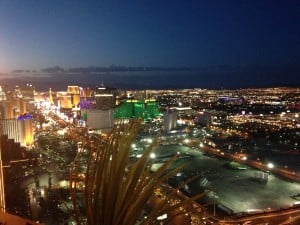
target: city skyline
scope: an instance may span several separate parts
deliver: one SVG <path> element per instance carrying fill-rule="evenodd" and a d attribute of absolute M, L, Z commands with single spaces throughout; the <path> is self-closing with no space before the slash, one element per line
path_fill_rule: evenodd
<path fill-rule="evenodd" d="M 299 183 L 300 179 L 299 146 L 299 98 L 300 88 L 283 88 L 220 90 L 188 89 L 180 90 L 119 90 L 112 88 L 81 88 L 77 86 L 68 86 L 66 91 L 36 91 L 33 86 L 18 86 L 10 92 L 5 87 L 1 93 L 1 135 L 3 168 L 5 173 L 4 178 L 6 202 L 5 209 L 7 213 L 42 222 L 46 225 L 62 224 L 73 219 L 71 212 L 61 205 L 72 205 L 74 200 L 82 204 L 83 198 L 72 199 L 74 188 L 81 192 L 87 187 L 85 178 L 90 175 L 91 161 L 100 164 L 87 154 L 94 155 L 96 150 L 104 151 L 101 144 L 109 136 L 122 121 L 142 121 L 139 136 L 132 142 L 117 135 L 128 143 L 128 153 L 124 154 L 122 148 L 110 148 L 120 150 L 122 159 L 114 155 L 113 162 L 109 157 L 98 159 L 110 166 L 120 162 L 130 162 L 130 168 L 136 167 L 135 160 L 150 158 L 146 165 L 151 165 L 151 173 L 168 160 L 176 159 L 171 168 L 181 169 L 181 162 L 188 166 L 165 181 L 175 189 L 165 189 L 163 183 L 158 189 L 166 191 L 166 197 L 173 196 L 165 203 L 177 203 L 206 191 L 213 190 L 212 194 L 207 193 L 203 202 L 188 203 L 188 207 L 182 206 L 188 222 L 179 224 L 198 224 L 202 220 L 204 225 L 209 222 L 220 223 L 226 219 L 227 224 L 245 223 L 250 220 L 255 224 L 263 222 L 275 225 L 283 223 L 299 224 Z M 148 156 L 147 146 L 151 146 L 156 137 L 158 147 Z M 118 176 L 118 181 L 112 180 L 117 186 L 108 190 L 118 188 L 123 184 L 125 175 Z M 179 199 L 173 197 L 174 190 L 178 193 L 180 187 Z M 168 213 L 170 219 L 178 219 L 173 213 Z M 102 173 L 104 178 L 117 176 Z M 150 191 L 161 197 L 161 191 Z M 7 219 L 2 216 L 1 223 L 8 223 Z M 197 208 L 196 212 L 191 211 L 190 205 Z M 102 209 L 94 207 L 96 214 Z M 184 187 L 180 185 L 186 180 L 188 181 Z M 153 183 L 152 178 L 142 175 Z M 28 193 L 28 198 L 24 199 L 23 194 Z M 146 217 L 154 221 L 157 217 Z M 85 219 L 85 213 L 78 217 Z M 87 163 L 86 158 L 92 159 Z M 214 206 L 210 204 L 214 199 Z M 73 165 L 78 162 L 78 167 Z M 78 160 L 82 153 L 82 159 Z"/>

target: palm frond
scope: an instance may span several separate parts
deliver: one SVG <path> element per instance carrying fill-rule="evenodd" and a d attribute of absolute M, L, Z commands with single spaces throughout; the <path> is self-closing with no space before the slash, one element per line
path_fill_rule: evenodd
<path fill-rule="evenodd" d="M 184 164 L 171 169 L 171 165 L 177 160 L 177 156 L 174 157 L 160 167 L 155 172 L 151 171 L 151 164 L 149 161 L 150 154 L 154 149 L 157 144 L 155 140 L 145 152 L 142 157 L 134 162 L 129 162 L 129 157 L 131 145 L 136 138 L 140 127 L 140 122 L 136 121 L 128 124 L 120 124 L 104 139 L 95 140 L 96 149 L 89 152 L 89 157 L 86 170 L 84 195 L 87 225 L 134 225 L 139 219 L 145 207 L 154 194 L 155 190 L 163 185 L 166 181 L 184 168 Z M 179 208 L 191 205 L 194 200 L 202 197 L 205 193 L 186 199 L 175 205 L 169 205 L 166 200 L 159 203 L 159 207 L 152 209 L 145 220 L 140 224 L 155 224 L 157 217 L 163 214 L 176 211 L 180 213 Z M 167 198 L 174 198 L 180 187 L 174 189 L 167 194 Z"/>

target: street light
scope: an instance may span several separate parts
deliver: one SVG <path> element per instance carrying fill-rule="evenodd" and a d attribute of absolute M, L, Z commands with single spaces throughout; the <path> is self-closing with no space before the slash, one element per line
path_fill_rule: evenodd
<path fill-rule="evenodd" d="M 274 168 L 274 164 L 272 163 L 268 163 L 267 166 L 269 169 L 273 169 Z"/>
<path fill-rule="evenodd" d="M 153 141 L 151 138 L 148 138 L 147 141 L 150 145 Z"/>
<path fill-rule="evenodd" d="M 151 159 L 157 158 L 156 157 L 155 153 L 151 153 L 150 156 Z"/>

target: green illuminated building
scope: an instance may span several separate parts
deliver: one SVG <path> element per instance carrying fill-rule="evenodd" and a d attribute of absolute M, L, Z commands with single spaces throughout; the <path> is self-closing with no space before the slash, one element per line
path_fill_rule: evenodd
<path fill-rule="evenodd" d="M 122 119 L 137 118 L 146 120 L 150 120 L 157 117 L 161 114 L 158 107 L 158 103 L 154 100 L 141 100 L 143 101 L 135 100 L 127 100 L 123 102 L 122 102 L 119 107 L 117 107 L 114 111 L 114 118 L 117 119 Z"/>

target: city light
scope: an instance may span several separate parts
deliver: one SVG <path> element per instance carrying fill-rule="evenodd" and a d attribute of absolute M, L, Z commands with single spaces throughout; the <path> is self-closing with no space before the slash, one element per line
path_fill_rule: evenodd
<path fill-rule="evenodd" d="M 150 169 L 154 171 L 161 167 L 164 162 L 176 154 L 179 160 L 191 160 L 198 157 L 198 152 L 200 153 L 202 160 L 210 160 L 211 156 L 216 160 L 231 160 L 230 168 L 241 170 L 259 170 L 251 177 L 260 182 L 269 182 L 270 178 L 277 179 L 270 175 L 271 173 L 283 175 L 291 179 L 298 179 L 299 175 L 292 164 L 286 164 L 275 169 L 275 165 L 281 165 L 276 161 L 263 164 L 265 157 L 263 154 L 251 155 L 253 148 L 258 149 L 266 147 L 255 139 L 252 134 L 259 135 L 266 140 L 266 144 L 272 144 L 272 132 L 281 132 L 278 137 L 282 144 L 286 142 L 293 150 L 297 150 L 299 144 L 298 140 L 292 132 L 289 133 L 289 128 L 293 129 L 297 127 L 299 114 L 282 112 L 272 108 L 258 113 L 246 113 L 252 111 L 251 106 L 247 110 L 245 106 L 236 112 L 244 111 L 243 115 L 234 113 L 222 118 L 222 112 L 206 110 L 203 114 L 202 108 L 197 116 L 204 117 L 205 124 L 198 126 L 197 121 L 193 116 L 191 108 L 187 107 L 178 109 L 178 115 L 174 119 L 175 127 L 168 131 L 160 133 L 164 128 L 164 117 L 151 122 L 143 123 L 143 135 L 128 146 L 133 150 L 130 153 L 130 159 L 137 159 L 143 157 L 145 148 L 156 140 L 158 149 L 166 147 L 168 150 L 168 145 L 172 145 L 172 154 L 167 150 L 158 158 L 156 150 L 149 155 L 149 159 L 153 164 Z M 46 104 L 44 110 L 42 107 L 38 109 L 48 123 L 40 123 L 36 124 L 36 130 L 46 131 L 60 138 L 70 135 L 74 138 L 72 132 L 74 130 L 86 129 L 88 135 L 80 137 L 80 141 L 76 139 L 77 145 L 77 151 L 81 154 L 88 153 L 89 149 L 85 142 L 83 149 L 83 143 L 85 138 L 98 137 L 107 137 L 108 133 L 104 130 L 91 129 L 88 122 L 85 117 L 74 117 L 74 111 L 66 112 L 62 110 L 56 110 L 52 104 L 54 110 L 50 111 Z M 55 151 L 52 156 L 45 155 L 41 152 L 38 153 L 40 162 L 61 159 L 65 156 L 60 155 L 59 151 Z M 186 177 L 184 171 L 175 174 L 173 178 L 183 182 Z M 207 185 L 211 182 L 205 177 L 199 181 L 201 188 Z M 238 210 L 242 210 L 245 213 L 254 213 L 241 206 Z M 114 124 L 119 128 L 121 123 L 116 116 Z M 234 179 L 240 180 L 244 175 L 240 174 L 238 175 L 233 175 Z M 205 174 L 201 169 L 192 171 L 196 174 Z M 226 182 L 227 178 L 220 173 L 220 178 L 222 182 Z M 133 100 L 137 110 L 140 110 L 138 103 L 139 100 Z M 239 192 L 239 186 L 234 186 L 234 195 Z M 47 145 L 42 149 L 51 152 L 51 148 Z M 186 184 L 183 189 L 186 191 L 191 191 Z M 230 212 L 237 209 L 230 209 L 225 207 L 224 210 Z M 29 177 L 30 171 L 24 171 L 24 174 Z M 254 133 L 260 130 L 265 133 L 260 134 Z M 207 100 L 203 99 L 204 101 L 213 103 L 212 99 Z M 85 122 L 79 126 L 78 120 Z M 177 145 L 181 149 L 173 148 L 173 145 Z M 273 210 L 273 206 L 270 202 L 270 211 Z M 14 159 L 11 163 L 20 162 Z M 25 118 L 23 114 L 17 118 Z M 126 123 L 130 123 L 130 119 L 126 119 Z M 84 188 L 84 185 L 80 184 L 80 189 Z M 222 197 L 218 199 L 222 205 Z M 209 124 L 209 119 L 215 120 Z M 37 140 L 40 134 L 39 132 L 35 140 Z M 112 161 L 112 154 L 108 159 Z M 285 128 L 283 133 L 279 130 Z M 158 134 L 157 139 L 152 138 Z M 63 140 L 63 146 L 67 142 Z M 169 179 L 168 184 L 173 183 Z M 180 210 L 186 210 L 183 206 Z M 272 190 L 271 186 L 267 188 Z M 184 105 L 188 105 L 185 101 Z M 202 157 L 204 153 L 206 157 Z M 247 185 L 251 186 L 251 182 Z M 93 154 L 94 158 L 97 156 Z"/>
<path fill-rule="evenodd" d="M 300 224 L 300 78 L 299 48 L 300 1 L 246 1 L 156 1 L 136 1 L 134 5 L 121 1 L 117 4 L 111 1 L 53 1 L 6 1 L 0 3 L 0 216 L 0 225 L 11 224 L 53 225 L 58 224 L 113 225 L 170 224 L 206 224 L 255 225 Z M 12 214 L 25 221 L 11 222 L 4 214 Z"/>
<path fill-rule="evenodd" d="M 272 163 L 268 163 L 267 166 L 269 169 L 273 169 L 274 168 L 274 164 Z"/>
<path fill-rule="evenodd" d="M 167 214 L 164 214 L 158 217 L 157 216 L 157 220 L 164 220 L 168 218 Z"/>
<path fill-rule="evenodd" d="M 155 159 L 156 158 L 156 154 L 155 153 L 151 153 L 150 156 L 151 159 Z"/>

